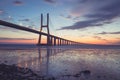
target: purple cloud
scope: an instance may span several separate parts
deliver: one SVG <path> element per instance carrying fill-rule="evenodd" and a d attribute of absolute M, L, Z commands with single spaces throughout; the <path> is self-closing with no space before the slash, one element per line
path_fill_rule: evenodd
<path fill-rule="evenodd" d="M 0 40 L 35 40 L 35 38 L 30 38 L 32 39 L 26 38 L 12 38 L 0 37 Z"/>
<path fill-rule="evenodd" d="M 100 40 L 107 41 L 109 40 L 104 39 L 101 37 L 97 36 L 93 36 L 93 38 Z"/>
<path fill-rule="evenodd" d="M 60 29 L 59 30 L 70 29 L 74 30 L 77 29 L 88 28 L 86 27 L 93 26 L 91 27 L 96 26 L 102 26 L 102 24 L 100 23 L 96 23 L 100 21 L 98 20 L 87 20 L 85 21 L 76 22 L 74 25 L 71 26 L 63 27 Z"/>
<path fill-rule="evenodd" d="M 17 20 L 20 21 L 26 21 L 27 22 L 31 20 L 29 19 L 23 19 L 21 20 Z"/>
<path fill-rule="evenodd" d="M 112 44 L 116 45 L 120 45 L 120 40 L 117 41 L 112 43 Z"/>
<path fill-rule="evenodd" d="M 120 31 L 116 32 L 102 32 L 97 34 L 104 34 L 102 35 L 107 34 L 120 34 Z"/>
<path fill-rule="evenodd" d="M 4 12 L 4 10 L 0 9 L 0 14 L 3 14 Z"/>
<path fill-rule="evenodd" d="M 43 0 L 48 3 L 52 3 L 52 4 L 57 2 L 53 1 L 55 0 Z"/>
<path fill-rule="evenodd" d="M 98 0 L 90 0 L 92 1 L 84 0 L 86 1 L 80 0 L 80 3 L 78 3 L 79 5 L 75 8 L 73 8 L 72 13 L 75 13 L 72 15 L 76 14 L 83 15 L 80 17 L 84 17 L 86 19 L 83 21 L 79 21 L 70 26 L 67 26 L 63 27 L 60 29 L 59 30 L 69 29 L 76 30 L 74 29 L 79 29 L 91 27 L 101 26 L 105 24 L 109 24 L 115 21 L 113 20 L 119 17 L 120 17 L 120 0 L 104 0 L 106 1 Z M 97 5 L 98 4 L 100 5 Z M 84 10 L 85 9 L 87 10 Z"/>
<path fill-rule="evenodd" d="M 24 2 L 20 1 L 17 0 L 13 2 L 14 5 L 19 6 L 23 5 L 23 3 Z"/>
<path fill-rule="evenodd" d="M 66 16 L 62 14 L 60 16 L 66 19 L 72 19 L 72 16 L 70 15 Z"/>

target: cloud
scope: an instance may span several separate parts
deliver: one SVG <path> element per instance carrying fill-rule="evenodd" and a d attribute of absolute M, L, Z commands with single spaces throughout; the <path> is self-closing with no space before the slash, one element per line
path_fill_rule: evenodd
<path fill-rule="evenodd" d="M 29 19 L 23 19 L 21 20 L 17 20 L 20 21 L 26 21 L 27 22 L 31 20 Z"/>
<path fill-rule="evenodd" d="M 103 25 L 113 23 L 116 18 L 120 17 L 120 0 L 107 0 L 103 1 L 99 0 L 91 0 L 87 1 L 89 0 L 82 1 L 84 0 L 80 0 L 80 4 L 79 2 L 76 8 L 75 6 L 71 11 L 71 13 L 74 17 L 74 15 L 78 15 L 85 18 L 85 20 L 83 21 L 79 21 L 70 26 L 65 26 L 60 29 L 61 30 L 67 29 L 71 29 L 75 30 L 76 29 L 80 29 L 90 27 L 102 26 Z M 98 4 L 100 5 L 97 5 Z"/>
<path fill-rule="evenodd" d="M 100 19 L 102 19 L 99 21 L 109 21 L 117 17 L 120 17 L 120 13 L 119 15 L 120 11 L 120 8 L 119 10 L 120 4 L 119 6 L 120 2 L 119 0 L 114 0 L 117 2 L 114 2 L 105 6 L 102 7 L 97 10 L 96 11 L 95 13 L 86 15 L 86 17 L 94 19 L 94 18 L 97 19 L 95 18 Z"/>
<path fill-rule="evenodd" d="M 120 34 L 120 31 L 116 32 L 104 32 L 104 31 L 100 33 L 97 34 L 104 34 L 102 35 L 107 34 Z"/>
<path fill-rule="evenodd" d="M 0 40 L 35 40 L 35 38 L 30 38 L 32 39 L 26 38 L 12 38 L 0 37 Z"/>
<path fill-rule="evenodd" d="M 4 10 L 0 9 L 0 14 L 3 14 L 4 12 Z"/>
<path fill-rule="evenodd" d="M 115 38 L 118 39 L 120 40 L 120 36 L 119 38 Z"/>
<path fill-rule="evenodd" d="M 5 17 L 5 16 L 9 14 L 3 9 L 0 9 L 0 14 L 1 18 Z M 1 16 L 1 15 L 2 15 L 3 16 Z"/>
<path fill-rule="evenodd" d="M 93 36 L 93 38 L 104 41 L 110 44 L 119 45 L 120 45 L 120 38 L 115 38 L 119 40 L 114 41 L 111 41 L 98 36 Z"/>
<path fill-rule="evenodd" d="M 111 43 L 115 45 L 120 45 L 120 40 L 118 41 Z"/>
<path fill-rule="evenodd" d="M 73 17 L 70 15 L 69 15 L 65 18 L 70 19 Z"/>
<path fill-rule="evenodd" d="M 109 40 L 104 39 L 101 37 L 97 36 L 93 36 L 93 38 L 100 40 L 107 41 Z"/>
<path fill-rule="evenodd" d="M 48 3 L 52 3 L 52 4 L 57 2 L 53 1 L 55 0 L 43 0 Z"/>
<path fill-rule="evenodd" d="M 1 20 L 8 21 L 13 21 L 14 20 L 13 16 L 11 16 L 6 13 L 7 12 L 3 12 L 3 14 L 2 12 L 0 16 Z M 7 16 L 5 15 L 7 14 Z"/>
<path fill-rule="evenodd" d="M 23 5 L 23 3 L 24 2 L 20 1 L 17 0 L 13 2 L 14 5 L 19 6 Z"/>
<path fill-rule="evenodd" d="M 72 19 L 72 16 L 70 15 L 64 16 L 66 15 L 61 14 L 60 16 L 66 19 Z"/>
<path fill-rule="evenodd" d="M 93 26 L 102 26 L 102 24 L 101 23 L 97 23 L 99 20 L 86 20 L 86 21 L 80 21 L 80 22 L 76 22 L 74 25 L 71 26 L 62 27 L 61 29 L 58 30 L 64 30 L 64 29 L 72 29 L 72 30 L 75 30 L 75 29 L 82 29 L 82 28 L 87 28 L 87 27 L 92 26 L 93 27 Z M 96 24 L 95 24 L 96 23 Z"/>
<path fill-rule="evenodd" d="M 16 32 L 19 33 L 17 32 L 22 33 L 21 31 L 13 28 L 7 27 L 0 25 L 0 29 L 3 31 L 10 30 L 8 31 Z"/>
<path fill-rule="evenodd" d="M 1 18 L 1 20 L 9 21 L 13 21 L 15 19 L 13 17 L 9 15 L 8 17 L 8 15 L 6 16 L 3 15 Z M 6 14 L 5 12 L 4 14 Z"/>

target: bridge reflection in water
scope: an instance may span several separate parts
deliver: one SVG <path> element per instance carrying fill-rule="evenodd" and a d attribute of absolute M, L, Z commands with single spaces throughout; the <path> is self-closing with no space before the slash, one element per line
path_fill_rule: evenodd
<path fill-rule="evenodd" d="M 23 59 L 20 58 L 18 58 L 19 60 L 18 59 L 18 64 L 16 64 L 20 67 L 29 68 L 33 70 L 37 73 L 41 75 L 48 76 L 52 74 L 49 72 L 50 63 L 53 63 L 55 58 L 55 55 L 62 53 L 67 50 L 70 50 L 66 48 L 62 48 L 58 47 L 60 48 L 54 47 L 47 46 L 49 47 L 42 48 L 38 47 L 37 50 L 38 50 L 37 53 L 38 51 L 38 56 L 35 56 L 35 58 L 32 54 L 32 58 L 30 55 L 29 58 L 30 59 L 28 59 L 27 60 L 22 58 L 27 58 L 25 57 L 21 58 Z M 27 57 L 28 58 L 28 56 Z"/>

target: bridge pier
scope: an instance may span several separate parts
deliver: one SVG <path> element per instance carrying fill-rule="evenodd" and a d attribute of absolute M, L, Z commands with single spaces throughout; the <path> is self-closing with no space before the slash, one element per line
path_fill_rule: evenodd
<path fill-rule="evenodd" d="M 62 45 L 64 45 L 64 40 L 62 38 Z"/>
<path fill-rule="evenodd" d="M 56 37 L 54 37 L 54 46 L 56 46 Z"/>
<path fill-rule="evenodd" d="M 50 37 L 51 36 L 47 35 L 47 46 L 50 46 Z"/>
<path fill-rule="evenodd" d="M 65 40 L 63 38 L 63 45 L 65 45 Z"/>
<path fill-rule="evenodd" d="M 68 40 L 66 41 L 67 43 L 68 46 Z"/>
<path fill-rule="evenodd" d="M 64 40 L 65 46 L 66 44 L 66 40 Z"/>
<path fill-rule="evenodd" d="M 61 42 L 61 37 L 60 40 L 60 47 L 62 45 Z"/>
<path fill-rule="evenodd" d="M 65 45 L 67 45 L 67 41 L 65 39 Z"/>
<path fill-rule="evenodd" d="M 59 38 L 57 38 L 57 44 L 59 47 Z"/>
<path fill-rule="evenodd" d="M 53 37 L 51 35 L 50 40 L 50 44 L 52 47 L 53 43 Z"/>

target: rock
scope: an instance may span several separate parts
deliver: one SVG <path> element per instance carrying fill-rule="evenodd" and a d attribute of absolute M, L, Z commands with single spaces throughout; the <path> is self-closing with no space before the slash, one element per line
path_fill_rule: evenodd
<path fill-rule="evenodd" d="M 9 61 L 4 61 L 6 63 Z"/>
<path fill-rule="evenodd" d="M 89 70 L 83 70 L 85 71 L 81 71 L 81 73 L 86 74 L 91 74 L 91 71 Z"/>
<path fill-rule="evenodd" d="M 84 76 L 86 78 L 90 78 L 91 74 L 91 71 L 89 70 L 83 70 L 85 71 L 81 71 L 80 74 Z"/>
<path fill-rule="evenodd" d="M 74 75 L 72 76 L 74 77 L 80 77 L 80 74 L 76 74 Z"/>
<path fill-rule="evenodd" d="M 101 76 L 97 76 L 97 78 L 101 78 Z"/>
<path fill-rule="evenodd" d="M 22 68 L 18 67 L 15 65 L 7 65 L 2 63 L 1 65 L 0 63 L 0 79 L 5 80 L 43 80 L 43 78 L 42 78 L 35 73 L 30 69 L 26 68 Z M 31 76 L 31 74 L 32 74 L 32 75 Z"/>

